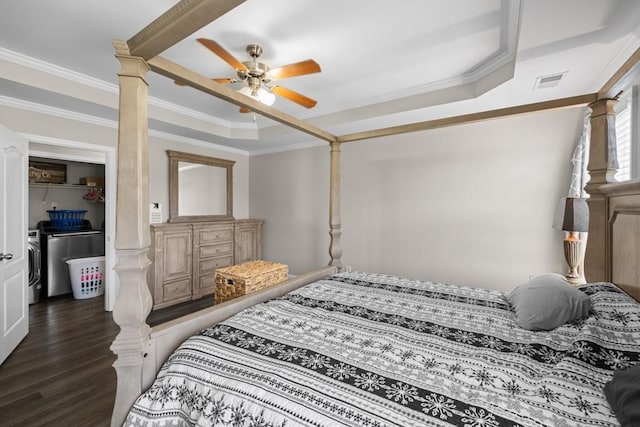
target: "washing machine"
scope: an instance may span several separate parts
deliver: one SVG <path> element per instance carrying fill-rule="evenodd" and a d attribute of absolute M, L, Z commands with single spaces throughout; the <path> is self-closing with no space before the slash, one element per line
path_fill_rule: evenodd
<path fill-rule="evenodd" d="M 29 304 L 34 304 L 39 302 L 42 288 L 41 277 L 41 260 L 40 237 L 39 230 L 35 229 L 31 230 L 28 230 L 28 246 L 27 244 L 28 254 L 29 273 L 28 280 L 28 296 Z"/>

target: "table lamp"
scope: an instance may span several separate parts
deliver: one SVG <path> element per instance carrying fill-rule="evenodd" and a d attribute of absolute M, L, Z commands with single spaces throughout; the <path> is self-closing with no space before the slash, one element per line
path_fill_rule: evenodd
<path fill-rule="evenodd" d="M 564 242 L 564 252 L 566 261 L 569 267 L 569 272 L 565 277 L 568 282 L 574 284 L 582 284 L 586 283 L 584 276 L 577 270 L 582 263 L 584 252 L 583 242 L 579 237 L 578 233 L 583 232 L 588 232 L 589 228 L 589 210 L 587 202 L 585 198 L 572 198 L 566 197 L 564 207 L 564 213 L 562 216 L 562 225 L 561 229 L 567 232 Z"/>

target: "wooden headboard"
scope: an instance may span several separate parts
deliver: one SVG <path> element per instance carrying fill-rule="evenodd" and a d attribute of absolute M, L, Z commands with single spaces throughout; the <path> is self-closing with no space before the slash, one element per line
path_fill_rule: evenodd
<path fill-rule="evenodd" d="M 628 182 L 603 185 L 600 189 L 605 196 L 608 215 L 608 228 L 606 233 L 607 251 L 606 269 L 608 280 L 614 283 L 638 301 L 640 301 L 640 181 L 632 181 Z"/>

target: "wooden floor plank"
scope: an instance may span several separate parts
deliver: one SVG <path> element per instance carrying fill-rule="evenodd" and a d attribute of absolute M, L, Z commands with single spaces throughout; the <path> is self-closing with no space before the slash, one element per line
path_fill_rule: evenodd
<path fill-rule="evenodd" d="M 42 302 L 29 306 L 29 334 L 0 367 L 0 427 L 25 426 L 97 427 L 109 425 L 115 396 L 116 376 L 113 366 L 115 357 L 109 348 L 119 329 L 113 321 L 111 313 L 104 311 L 104 296 L 77 301 L 70 295 L 43 300 Z M 202 299 L 152 312 L 148 322 L 152 324 L 158 324 L 211 305 L 214 297 L 209 296 Z"/>
<path fill-rule="evenodd" d="M 29 334 L 0 367 L 0 410 L 2 426 L 108 426 L 115 396 L 116 376 L 112 364 L 116 360 L 109 347 L 118 331 L 117 325 L 113 322 L 111 313 L 104 311 L 104 297 L 99 297 L 83 300 L 74 300 L 70 295 L 41 302 L 29 307 L 30 325 Z"/>

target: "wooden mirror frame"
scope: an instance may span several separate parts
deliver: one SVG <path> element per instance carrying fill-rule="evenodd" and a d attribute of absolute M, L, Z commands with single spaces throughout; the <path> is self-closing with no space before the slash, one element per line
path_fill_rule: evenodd
<path fill-rule="evenodd" d="M 196 222 L 201 222 L 215 220 L 233 220 L 233 174 L 232 169 L 235 162 L 228 160 L 177 151 L 167 150 L 167 154 L 169 159 L 169 218 L 168 222 L 173 223 Z M 226 214 L 214 215 L 180 215 L 179 210 L 179 181 L 178 166 L 180 161 L 200 164 L 224 168 L 226 169 Z"/>

